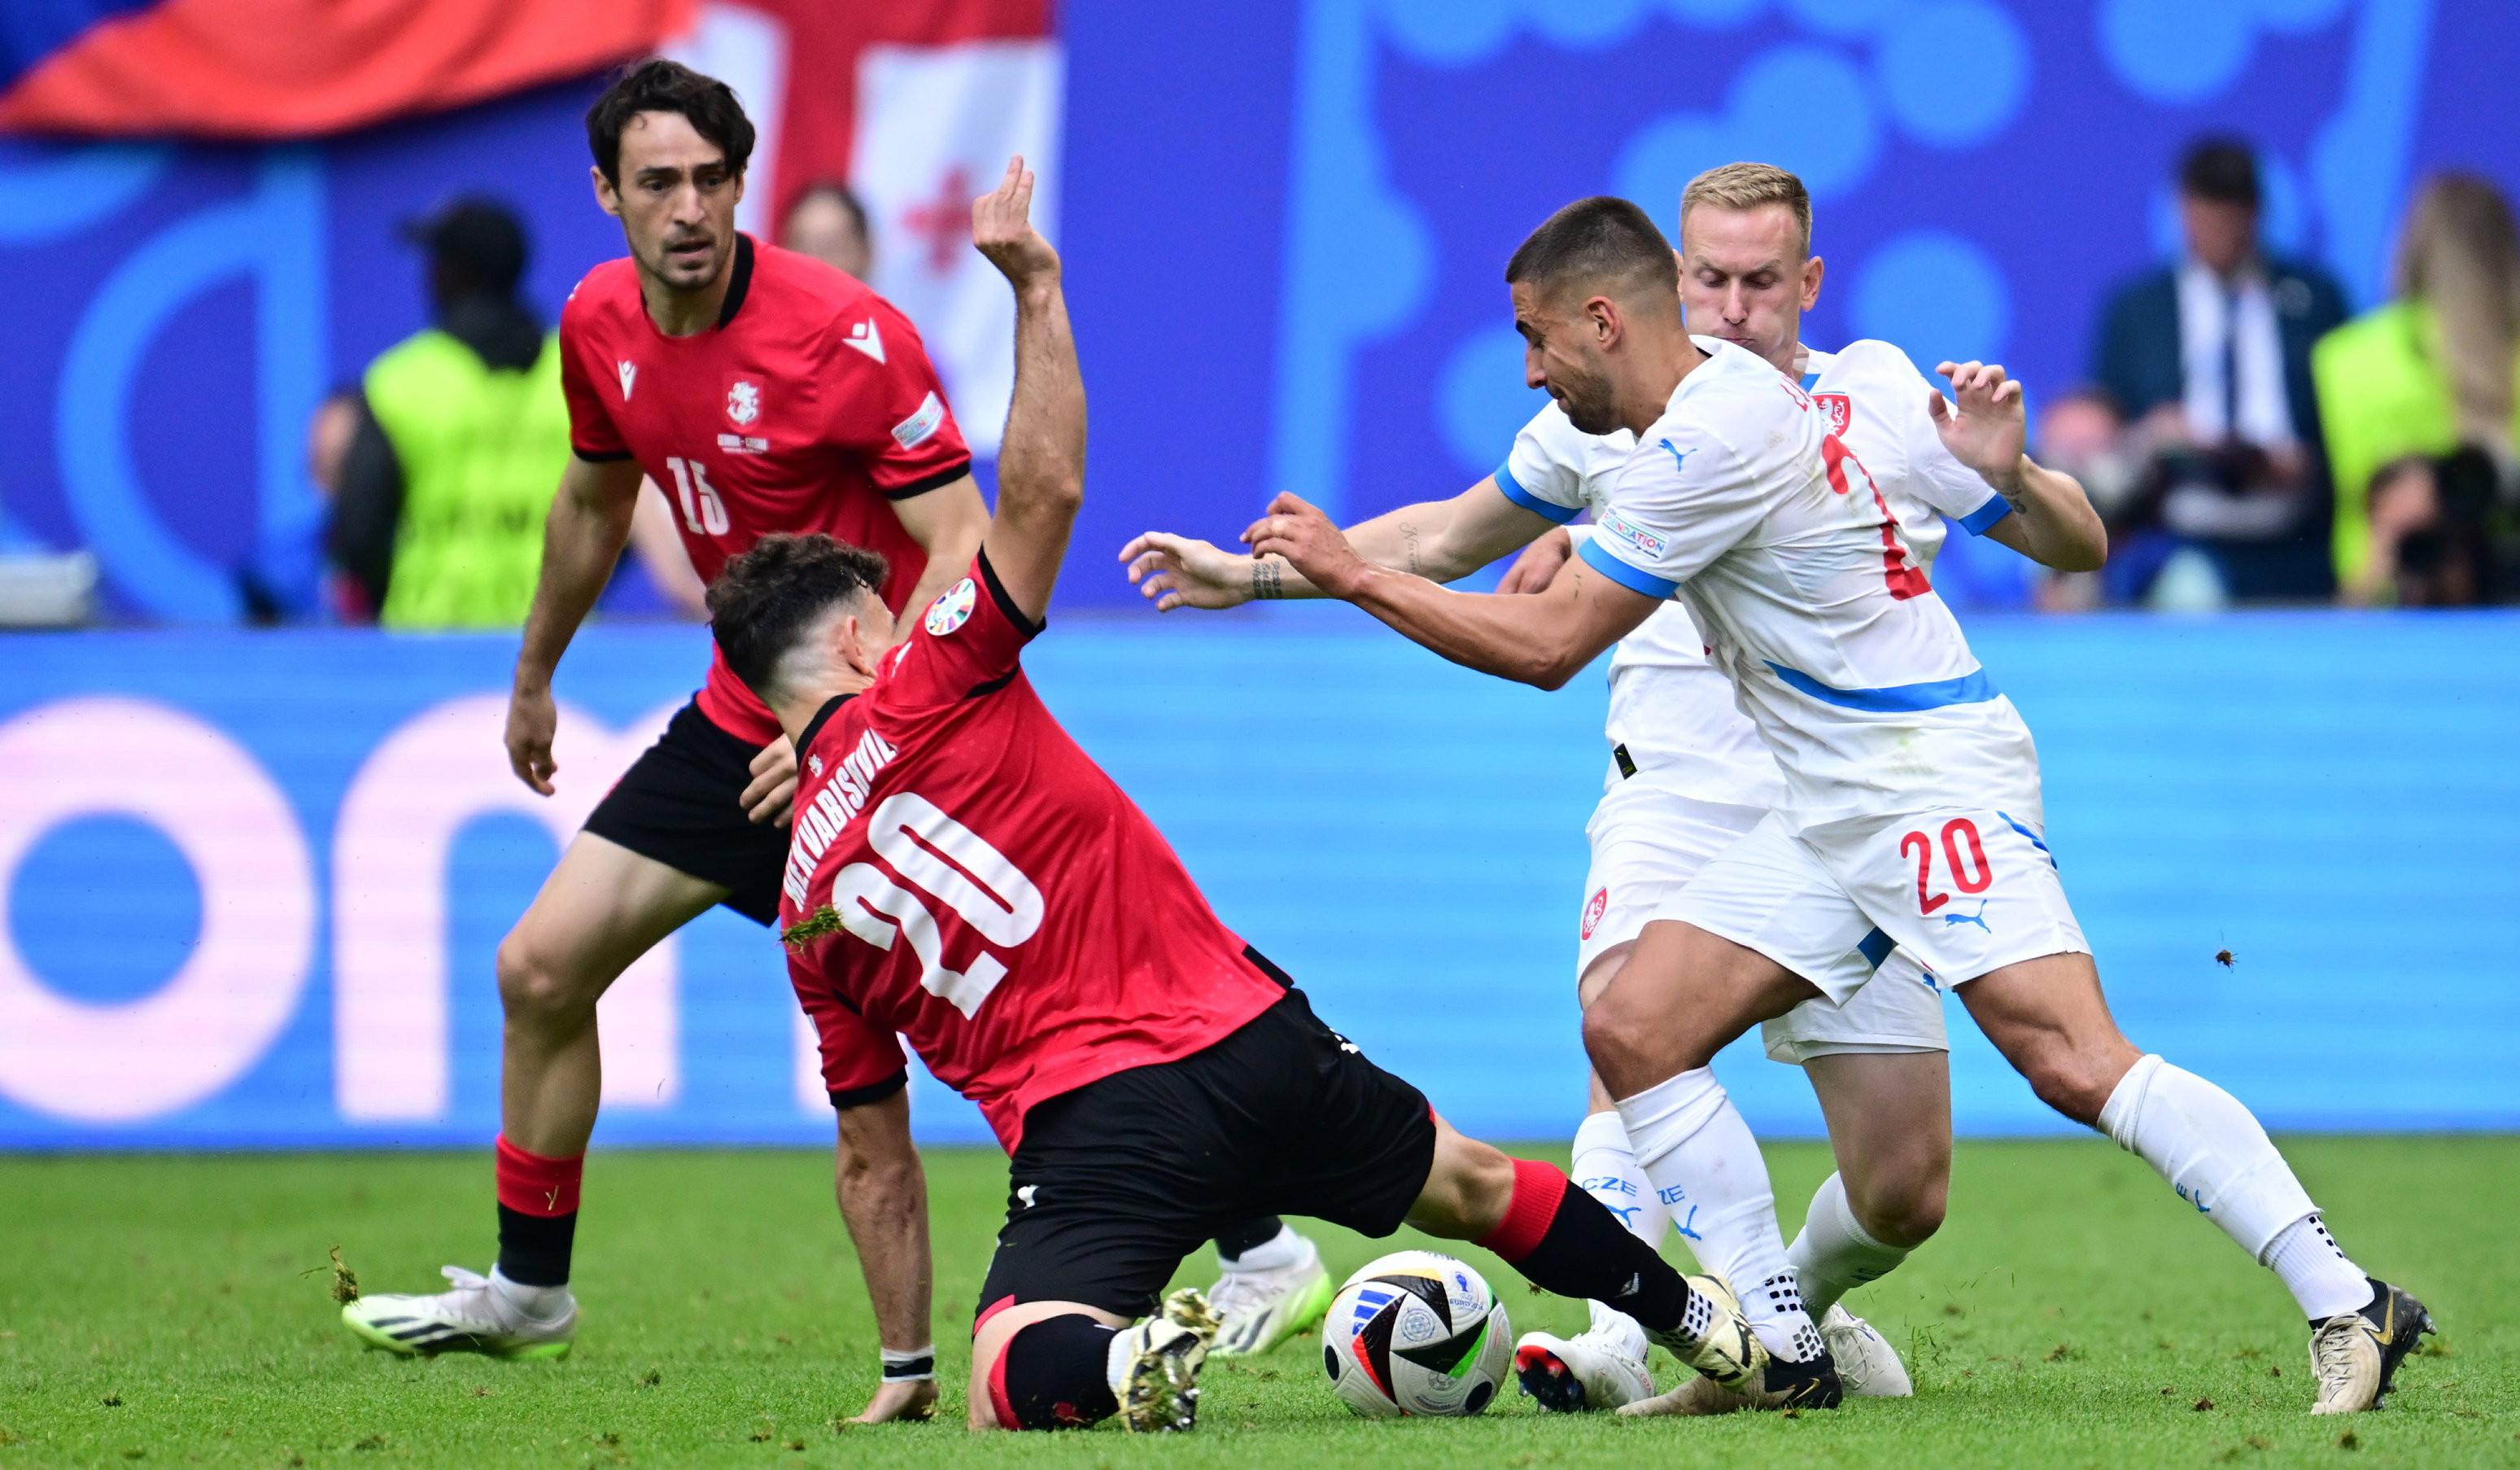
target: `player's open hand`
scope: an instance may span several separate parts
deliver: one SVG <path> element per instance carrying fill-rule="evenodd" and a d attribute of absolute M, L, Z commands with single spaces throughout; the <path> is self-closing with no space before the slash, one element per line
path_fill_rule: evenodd
<path fill-rule="evenodd" d="M 558 767 L 551 752 L 557 724 L 556 705 L 547 686 L 536 689 L 518 688 L 511 694 L 504 738 L 514 773 L 530 788 L 544 797 L 555 794 L 551 779 Z"/>
<path fill-rule="evenodd" d="M 874 1424 L 896 1421 L 922 1421 L 932 1418 L 939 1396 L 937 1384 L 932 1380 L 886 1383 L 879 1385 L 866 1408 L 848 1422 L 859 1424 Z"/>
<path fill-rule="evenodd" d="M 1017 288 L 1056 280 L 1060 269 L 1058 253 L 1032 224 L 1029 215 L 1036 176 L 1024 167 L 1021 156 L 1012 158 L 1004 179 L 996 190 L 972 202 L 972 235 L 974 246 Z"/>
<path fill-rule="evenodd" d="M 1130 541 L 1120 552 L 1130 581 L 1163 613 L 1186 607 L 1213 610 L 1236 607 L 1257 595 L 1253 558 L 1225 552 L 1208 541 L 1151 530 Z"/>
<path fill-rule="evenodd" d="M 1563 527 L 1551 529 L 1529 544 L 1518 556 L 1498 585 L 1499 594 L 1537 594 L 1547 590 L 1573 553 L 1572 537 Z"/>
<path fill-rule="evenodd" d="M 794 746 L 784 735 L 763 747 L 749 761 L 751 779 L 739 800 L 753 823 L 774 823 L 784 826 L 789 822 L 797 781 L 797 769 Z"/>
<path fill-rule="evenodd" d="M 1240 538 L 1251 546 L 1255 557 L 1281 556 L 1326 596 L 1342 599 L 1352 596 L 1372 576 L 1372 569 L 1359 557 L 1337 527 L 1322 511 L 1290 492 L 1282 492 L 1271 502 L 1269 513 L 1246 529 Z"/>
<path fill-rule="evenodd" d="M 2008 380 L 2002 366 L 1972 361 L 1958 364 L 1945 360 L 1936 370 L 1952 383 L 1952 401 L 1938 390 L 1930 391 L 1928 408 L 1940 437 L 1955 457 L 1999 487 L 2015 477 L 2026 443 L 2026 412 L 2019 383 Z"/>

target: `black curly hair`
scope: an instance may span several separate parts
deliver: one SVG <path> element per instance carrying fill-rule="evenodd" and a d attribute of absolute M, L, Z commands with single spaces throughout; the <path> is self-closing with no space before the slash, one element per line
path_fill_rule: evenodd
<path fill-rule="evenodd" d="M 730 667 L 746 685 L 768 700 L 779 663 L 830 607 L 862 595 L 878 597 L 890 568 L 881 554 L 818 533 L 765 535 L 748 550 L 728 562 L 705 595 L 714 637 Z"/>

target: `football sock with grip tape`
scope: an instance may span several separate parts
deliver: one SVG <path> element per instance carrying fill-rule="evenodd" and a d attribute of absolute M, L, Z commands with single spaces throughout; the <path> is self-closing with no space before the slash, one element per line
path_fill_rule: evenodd
<path fill-rule="evenodd" d="M 1671 1331 L 1681 1326 L 1692 1292 L 1677 1270 L 1623 1226 L 1618 1218 L 1583 1190 L 1571 1188 L 1567 1176 L 1552 1165 L 1515 1159 L 1513 1191 L 1505 1218 L 1494 1231 L 1474 1243 L 1497 1254 L 1536 1285 L 1558 1295 L 1606 1303 L 1656 1331 Z"/>
<path fill-rule="evenodd" d="M 1001 1427 L 1040 1430 L 1089 1426 L 1117 1412 L 1119 1404 L 1111 1383 L 1110 1351 L 1119 1331 L 1081 1313 L 1063 1313 L 1026 1325 L 1012 1336 L 994 1366 L 988 1387 Z"/>
<path fill-rule="evenodd" d="M 2261 1263 L 2276 1270 L 2312 1321 L 2358 1309 L 2372 1300 L 2369 1279 L 2328 1240 L 2324 1250 L 2308 1248 L 2325 1237 L 2323 1224 L 2309 1238 L 2297 1233 L 2299 1224 L 2318 1221 L 2316 1207 L 2253 1115 L 2237 1099 L 2214 1084 L 2147 1053 L 2118 1081 L 2097 1124 L 2113 1141 L 2148 1162 L 2190 1204 Z"/>
<path fill-rule="evenodd" d="M 1885 1244 L 1870 1236 L 1852 1213 L 1840 1175 L 1833 1171 L 1816 1191 L 1804 1223 L 1787 1252 L 1809 1314 L 1816 1320 L 1824 1316 L 1846 1292 L 1887 1274 L 1908 1257 L 1911 1249 Z"/>
<path fill-rule="evenodd" d="M 578 1211 L 583 1156 L 561 1159 L 533 1154 L 514 1146 L 503 1136 L 497 1140 L 495 1172 L 500 1227 L 499 1274 L 518 1284 L 536 1287 L 562 1287 L 569 1279 L 574 1231 Z"/>
<path fill-rule="evenodd" d="M 1673 1221 L 1707 1269 L 1731 1284 L 1760 1340 L 1773 1356 L 1793 1361 L 1810 1361 L 1822 1352 L 1818 1327 L 1803 1307 L 1776 1216 L 1773 1189 L 1756 1141 L 1710 1068 L 1685 1072 L 1617 1103 L 1638 1163 L 1671 1210 Z"/>

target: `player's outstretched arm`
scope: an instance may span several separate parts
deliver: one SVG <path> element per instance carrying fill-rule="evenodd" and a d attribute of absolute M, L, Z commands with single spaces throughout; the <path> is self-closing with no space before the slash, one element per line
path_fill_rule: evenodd
<path fill-rule="evenodd" d="M 1603 651 L 1640 625 L 1661 603 L 1572 564 L 1545 591 L 1532 595 L 1461 593 L 1365 561 L 1318 509 L 1289 493 L 1282 493 L 1242 537 L 1259 555 L 1281 555 L 1328 595 L 1351 602 L 1428 649 L 1466 666 L 1546 689 L 1558 689 Z"/>
<path fill-rule="evenodd" d="M 2026 453 L 2026 415 L 2020 384 L 2007 378 L 2001 364 L 1941 362 L 1936 370 L 1953 384 L 1952 401 L 1935 390 L 1927 404 L 1938 434 L 1952 454 L 1977 473 L 2007 501 L 2013 511 L 1986 531 L 1989 537 L 2057 572 L 2086 572 L 2099 569 L 2106 560 L 2106 530 L 2080 485 L 2071 476 L 2038 465 Z"/>
<path fill-rule="evenodd" d="M 1028 219 L 1035 176 L 1014 157 L 999 188 L 973 204 L 973 245 L 1011 281 L 1017 307 L 1014 389 L 1000 453 L 998 504 L 983 544 L 1000 582 L 1018 607 L 1037 622 L 1045 616 L 1082 497 L 1087 430 L 1086 401 L 1060 279 L 1060 258 Z"/>
<path fill-rule="evenodd" d="M 1443 582 L 1456 580 L 1527 544 L 1552 527 L 1552 522 L 1507 499 L 1490 476 L 1452 499 L 1402 506 L 1348 528 L 1344 534 L 1361 557 L 1379 566 Z M 1238 555 L 1193 538 L 1149 531 L 1131 541 L 1120 554 L 1133 583 L 1164 613 L 1183 607 L 1228 608 L 1255 599 L 1315 599 L 1327 595 L 1280 558 Z"/>
<path fill-rule="evenodd" d="M 527 786 L 548 797 L 556 764 L 550 752 L 558 718 L 549 686 L 558 663 L 608 581 L 629 536 L 643 473 L 633 460 L 592 461 L 571 457 L 548 515 L 539 579 L 525 624 L 515 675 L 505 736 L 513 770 Z"/>
<path fill-rule="evenodd" d="M 911 1138 L 907 1089 L 882 1099 L 838 1111 L 836 1189 L 838 1204 L 860 1261 L 883 1350 L 899 1355 L 932 1347 L 932 1263 L 923 1168 Z M 928 1415 L 938 1395 L 933 1377 L 922 1380 L 883 1383 L 855 1422 L 866 1423 Z"/>

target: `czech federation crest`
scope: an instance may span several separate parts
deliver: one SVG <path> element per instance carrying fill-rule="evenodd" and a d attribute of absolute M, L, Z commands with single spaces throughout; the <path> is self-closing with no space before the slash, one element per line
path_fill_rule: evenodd
<path fill-rule="evenodd" d="M 729 420 L 739 426 L 748 426 L 759 418 L 760 410 L 760 390 L 757 385 L 748 380 L 739 380 L 729 388 L 726 409 Z"/>
<path fill-rule="evenodd" d="M 1827 414 L 1831 426 L 1830 433 L 1841 436 L 1846 434 L 1851 424 L 1852 414 L 1851 398 L 1848 394 L 1835 392 L 1811 393 L 1812 401 Z"/>
<path fill-rule="evenodd" d="M 924 626 L 931 635 L 943 636 L 954 632 L 966 622 L 973 610 L 976 599 L 976 588 L 972 579 L 967 576 L 949 589 L 930 605 L 924 617 Z"/>

